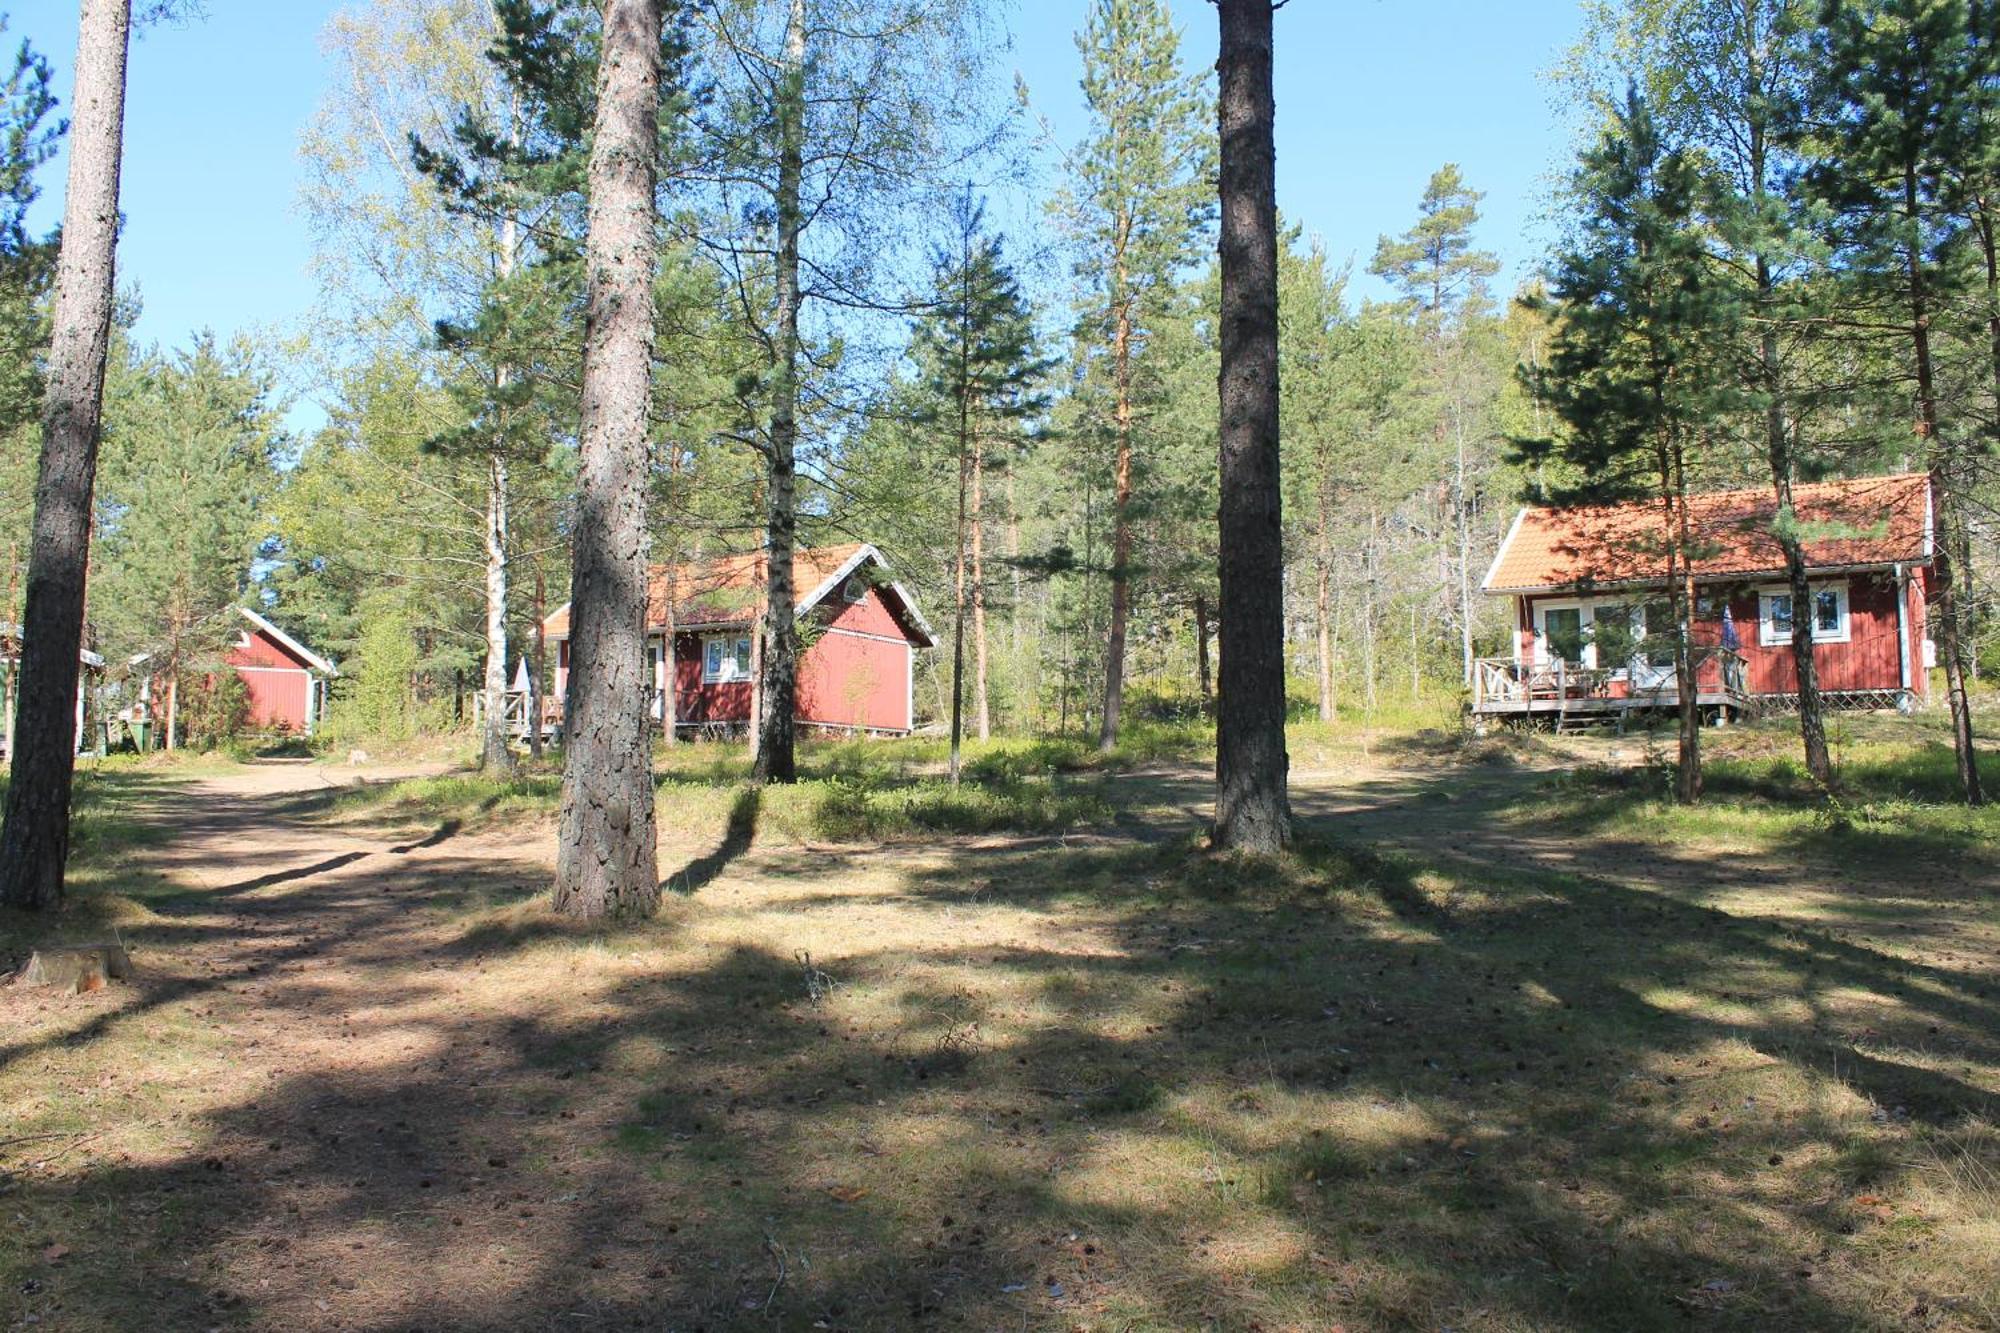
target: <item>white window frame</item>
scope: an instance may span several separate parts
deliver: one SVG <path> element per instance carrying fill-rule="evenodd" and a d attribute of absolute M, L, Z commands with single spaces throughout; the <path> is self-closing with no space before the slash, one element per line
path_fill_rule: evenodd
<path fill-rule="evenodd" d="M 857 574 L 848 577 L 842 585 L 841 594 L 843 601 L 848 604 L 860 604 L 866 600 L 869 585 Z"/>
<path fill-rule="evenodd" d="M 1592 618 L 1590 601 L 1581 599 L 1537 600 L 1533 611 L 1534 663 L 1540 666 L 1554 666 L 1556 659 L 1550 649 L 1545 613 L 1552 610 L 1574 610 L 1578 612 L 1579 631 L 1583 639 L 1581 670 L 1595 666 L 1595 645 L 1591 637 Z"/>
<path fill-rule="evenodd" d="M 1595 627 L 1600 612 L 1624 612 L 1636 640 L 1646 636 L 1645 611 L 1647 604 L 1659 598 L 1642 591 L 1596 597 L 1547 600 L 1535 602 L 1533 621 L 1534 651 L 1532 664 L 1546 667 L 1554 665 L 1555 659 L 1549 649 L 1545 613 L 1550 610 L 1577 610 L 1583 639 L 1581 670 L 1609 669 L 1620 675 L 1631 673 L 1634 662 L 1604 663 L 1600 661 Z M 1641 659 L 1639 665 L 1642 676 L 1655 677 L 1662 668 Z"/>
<path fill-rule="evenodd" d="M 747 656 L 751 636 L 746 633 L 723 633 L 702 636 L 702 680 L 705 685 L 720 684 L 748 680 L 752 673 L 747 666 L 739 671 L 737 645 L 744 645 Z M 716 658 L 720 665 L 712 665 L 712 657 Z"/>
<path fill-rule="evenodd" d="M 1813 600 L 1807 611 L 1812 617 L 1812 642 L 1817 643 L 1845 643 L 1851 641 L 1852 621 L 1849 584 L 1845 581 L 1835 582 L 1822 582 L 1809 585 Z M 1773 599 L 1791 598 L 1791 588 L 1786 585 L 1759 588 L 1758 593 L 1758 636 L 1760 647 L 1787 647 L 1792 641 L 1791 631 L 1777 629 L 1772 612 Z M 1818 623 L 1817 606 L 1819 597 L 1828 591 L 1836 595 L 1838 610 L 1838 628 L 1834 631 L 1822 631 Z"/>

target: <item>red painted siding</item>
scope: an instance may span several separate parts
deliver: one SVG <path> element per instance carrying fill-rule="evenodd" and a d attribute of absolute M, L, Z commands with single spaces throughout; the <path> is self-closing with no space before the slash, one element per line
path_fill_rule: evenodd
<path fill-rule="evenodd" d="M 245 687 L 248 698 L 248 725 L 255 730 L 282 729 L 301 733 L 306 726 L 310 677 L 304 669 L 250 669 L 237 672 Z"/>
<path fill-rule="evenodd" d="M 284 729 L 303 732 L 307 726 L 310 702 L 311 676 L 304 663 L 264 631 L 255 628 L 243 630 L 236 644 L 224 657 L 244 684 L 248 698 L 248 726 L 258 730 Z"/>
<path fill-rule="evenodd" d="M 1815 643 L 1814 660 L 1821 690 L 1901 689 L 1901 655 L 1894 582 L 1890 576 L 1861 575 L 1849 578 L 1849 641 Z M 1754 592 L 1731 600 L 1731 609 L 1741 635 L 1752 693 L 1792 693 L 1797 691 L 1797 675 L 1789 643 L 1762 645 L 1758 631 L 1758 597 Z"/>
<path fill-rule="evenodd" d="M 1830 691 L 1902 689 L 1902 641 L 1898 624 L 1896 583 L 1891 573 L 1853 575 L 1844 580 L 1849 596 L 1849 636 L 1845 642 L 1818 642 L 1815 653 L 1821 688 Z M 1762 644 L 1758 588 L 1732 587 L 1729 605 L 1746 665 L 1749 687 L 1753 693 L 1795 693 L 1796 673 L 1788 643 Z M 1910 579 L 1909 642 L 1912 670 L 1911 689 L 1923 694 L 1922 647 L 1927 627 L 1922 579 Z M 1555 594 L 1517 598 L 1516 656 L 1529 661 L 1535 656 L 1534 613 L 1537 602 L 1574 603 L 1575 595 Z M 1696 642 L 1714 645 L 1722 639 L 1720 617 L 1696 621 Z M 1592 600 L 1629 602 L 1641 594 L 1629 591 L 1602 594 Z M 1843 581 L 1814 578 L 1815 587 Z"/>
<path fill-rule="evenodd" d="M 910 644 L 899 636 L 895 641 L 836 630 L 823 634 L 802 657 L 799 670 L 798 703 L 800 720 L 830 726 L 902 731 L 910 728 L 909 689 Z"/>
<path fill-rule="evenodd" d="M 901 640 L 905 637 L 905 630 L 888 608 L 880 589 L 869 587 L 863 600 L 857 603 L 849 603 L 844 600 L 840 589 L 836 588 L 821 605 L 832 613 L 825 622 L 829 627 Z"/>
<path fill-rule="evenodd" d="M 808 622 L 808 632 L 817 635 L 799 662 L 797 720 L 805 725 L 905 732 L 911 728 L 910 674 L 914 650 L 907 631 L 880 589 L 871 587 L 862 602 L 847 603 L 836 588 L 822 604 L 821 618 Z M 712 634 L 742 631 L 698 630 L 677 635 L 673 663 L 678 721 L 684 725 L 749 722 L 753 689 L 748 681 L 703 683 L 703 641 Z M 557 642 L 554 688 L 559 698 L 567 689 L 569 646 L 567 639 Z"/>

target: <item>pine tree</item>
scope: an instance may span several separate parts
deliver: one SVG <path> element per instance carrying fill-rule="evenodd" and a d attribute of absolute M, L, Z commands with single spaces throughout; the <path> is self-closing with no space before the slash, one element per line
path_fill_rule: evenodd
<path fill-rule="evenodd" d="M 1887 325 L 1905 345 L 1916 438 L 1930 475 L 1936 532 L 1932 608 L 1945 675 L 1960 787 L 1968 805 L 1984 803 L 1969 694 L 1971 541 L 1967 505 L 1974 461 L 1984 443 L 1969 418 L 1950 416 L 1943 407 L 1937 320 L 1965 297 L 1966 267 L 1948 262 L 1965 222 L 1952 207 L 1953 166 L 1977 160 L 1990 125 L 1981 117 L 1989 99 L 1968 0 L 1853 0 L 1829 9 L 1812 45 L 1808 116 L 1799 133 L 1799 151 L 1811 161 L 1804 184 L 1826 215 L 1825 238 L 1838 257 L 1840 288 L 1845 303 L 1880 316 L 1855 322 Z"/>
<path fill-rule="evenodd" d="M 975 699 L 980 739 L 990 736 L 984 547 L 985 485 L 991 457 L 1024 420 L 1046 409 L 1047 402 L 1035 389 L 1052 364 L 1038 356 L 1032 312 L 1003 254 L 1003 239 L 984 233 L 982 209 L 967 194 L 955 208 L 955 245 L 934 255 L 933 308 L 918 324 L 913 349 L 922 378 L 918 388 L 933 404 L 920 417 L 944 428 L 953 442 L 957 476 L 952 579 L 954 622 L 950 695 L 950 778 L 958 783 L 963 722 L 965 634 L 968 611 L 973 615 L 976 659 Z"/>
<path fill-rule="evenodd" d="M 1142 433 L 1136 379 L 1146 358 L 1151 326 L 1172 295 L 1174 277 L 1196 257 L 1212 216 L 1213 137 L 1207 131 L 1208 107 L 1202 78 L 1179 67 L 1179 38 L 1164 0 L 1096 0 L 1077 43 L 1084 65 L 1083 87 L 1094 129 L 1071 162 L 1071 179 L 1058 206 L 1075 231 L 1080 253 L 1078 271 L 1088 290 L 1077 335 L 1093 361 L 1107 357 L 1114 466 L 1111 502 L 1110 609 L 1098 743 L 1108 750 L 1118 739 L 1125 679 L 1127 638 L 1134 577 L 1135 478 Z"/>
<path fill-rule="evenodd" d="M 0 903 L 31 909 L 55 908 L 62 901 L 75 751 L 74 708 L 79 676 L 92 497 L 112 312 L 127 57 L 131 22 L 130 0 L 84 0 L 79 21 L 69 165 L 61 249 L 57 266 L 43 438 L 24 614 L 12 766 L 0 843 Z"/>
<path fill-rule="evenodd" d="M 1701 792 L 1699 700 L 1693 639 L 1694 559 L 1700 546 L 1688 513 L 1690 479 L 1718 423 L 1738 407 L 1729 360 L 1743 323 L 1740 292 L 1717 271 L 1705 243 L 1704 187 L 1693 156 L 1665 142 L 1643 97 L 1634 89 L 1599 142 L 1584 154 L 1571 188 L 1583 210 L 1576 244 L 1559 256 L 1551 289 L 1558 320 L 1547 366 L 1532 385 L 1568 430 L 1567 438 L 1528 446 L 1531 461 L 1553 453 L 1580 475 L 1577 484 L 1552 490 L 1559 504 L 1647 498 L 1660 509 L 1659 531 L 1635 553 L 1660 560 L 1675 627 L 1673 646 L 1679 710 L 1678 799 L 1693 803 Z"/>
<path fill-rule="evenodd" d="M 662 0 L 607 0 L 604 10 L 593 137 L 588 166 L 587 333 L 583 362 L 580 491 L 575 530 L 569 701 L 555 900 L 557 911 L 583 918 L 650 915 L 658 902 L 657 841 L 645 683 L 646 512 L 657 217 L 658 119 L 661 89 Z"/>
<path fill-rule="evenodd" d="M 1662 120 L 1680 140 L 1699 147 L 1710 163 L 1718 193 L 1718 223 L 1712 240 L 1720 258 L 1739 276 L 1755 309 L 1755 337 L 1745 342 L 1737 373 L 1745 394 L 1746 432 L 1759 440 L 1777 508 L 1772 534 L 1783 554 L 1794 606 L 1811 600 L 1804 532 L 1796 518 L 1792 489 L 1817 471 L 1816 434 L 1807 427 L 1812 404 L 1800 346 L 1815 323 L 1811 276 L 1793 188 L 1803 164 L 1787 149 L 1806 79 L 1813 0 L 1626 0 L 1622 8 L 1600 20 L 1617 27 Z M 1808 772 L 1823 787 L 1833 781 L 1810 619 L 1798 616 L 1793 626 L 1792 649 L 1804 761 Z"/>
<path fill-rule="evenodd" d="M 177 710 L 184 678 L 211 673 L 241 622 L 232 608 L 248 591 L 253 563 L 267 535 L 266 514 L 289 445 L 279 424 L 272 375 L 246 343 L 223 350 L 204 334 L 186 352 L 171 356 L 152 354 L 115 370 L 108 387 L 91 578 L 92 617 L 105 629 L 101 646 L 114 661 L 146 654 L 146 668 L 168 695 L 167 746 L 174 749 L 180 732 Z"/>
<path fill-rule="evenodd" d="M 1472 236 L 1483 194 L 1467 186 L 1456 164 L 1447 163 L 1431 176 L 1419 207 L 1419 222 L 1399 238 L 1381 237 L 1369 271 L 1390 281 L 1410 307 L 1429 354 L 1435 412 L 1433 434 L 1437 459 L 1450 469 L 1450 522 L 1454 537 L 1462 685 L 1470 685 L 1473 666 L 1474 618 L 1471 541 L 1476 477 L 1482 460 L 1474 457 L 1466 363 L 1469 326 L 1491 303 L 1487 282 L 1499 269 L 1498 257 L 1473 247 Z"/>
<path fill-rule="evenodd" d="M 1289 840 L 1285 700 L 1278 275 L 1273 88 L 1273 8 L 1271 0 L 1218 0 L 1220 31 L 1220 356 L 1220 566 L 1221 668 L 1217 704 L 1217 790 L 1214 843 L 1220 849 L 1271 855 Z"/>

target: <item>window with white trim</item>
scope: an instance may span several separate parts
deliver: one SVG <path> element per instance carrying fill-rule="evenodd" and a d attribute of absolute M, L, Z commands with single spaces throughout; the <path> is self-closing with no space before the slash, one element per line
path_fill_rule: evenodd
<path fill-rule="evenodd" d="M 725 683 L 749 679 L 751 671 L 751 640 L 747 634 L 707 636 L 703 641 L 703 683 L 708 684 Z"/>
<path fill-rule="evenodd" d="M 850 576 L 842 586 L 842 597 L 845 602 L 851 604 L 858 604 L 865 600 L 868 588 L 867 584 L 860 576 Z"/>
<path fill-rule="evenodd" d="M 1812 600 L 1809 613 L 1812 618 L 1812 637 L 1815 642 L 1847 642 L 1851 634 L 1848 589 L 1845 584 L 1825 584 L 1812 588 Z M 1794 599 L 1789 589 L 1764 591 L 1759 594 L 1761 645 L 1769 647 L 1788 645 L 1792 639 L 1795 616 Z"/>

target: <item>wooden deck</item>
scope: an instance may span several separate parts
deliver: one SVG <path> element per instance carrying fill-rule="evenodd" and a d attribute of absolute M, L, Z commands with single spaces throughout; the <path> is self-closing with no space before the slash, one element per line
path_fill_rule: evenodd
<path fill-rule="evenodd" d="M 1517 662 L 1511 659 L 1481 659 L 1475 663 L 1473 709 L 1475 716 L 1509 719 L 1548 718 L 1560 731 L 1570 724 L 1609 720 L 1621 723 L 1632 714 L 1679 709 L 1678 684 L 1670 673 L 1662 679 L 1646 679 L 1651 673 L 1629 669 L 1581 667 L 1559 661 L 1545 664 Z M 1758 702 L 1748 690 L 1744 658 L 1729 649 L 1716 647 L 1697 650 L 1697 705 L 1725 720 L 1755 712 Z"/>

